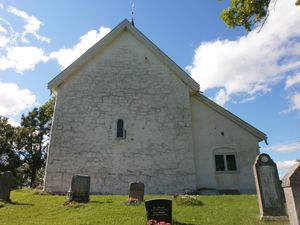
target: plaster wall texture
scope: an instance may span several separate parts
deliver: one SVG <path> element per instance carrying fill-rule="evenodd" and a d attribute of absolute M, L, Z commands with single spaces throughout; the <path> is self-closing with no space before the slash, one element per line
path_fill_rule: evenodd
<path fill-rule="evenodd" d="M 252 167 L 259 150 L 258 139 L 250 133 L 222 115 L 195 97 L 191 97 L 192 121 L 195 160 L 196 170 L 197 188 L 231 189 L 238 189 L 240 193 L 255 193 L 255 185 L 254 176 L 252 172 Z M 232 153 L 236 154 L 236 160 L 238 168 L 238 172 L 216 172 L 215 165 L 214 154 L 220 154 Z"/>
<path fill-rule="evenodd" d="M 196 189 L 195 167 L 194 163 L 189 88 L 165 65 L 156 57 L 154 53 L 128 32 L 124 31 L 107 46 L 100 49 L 98 53 L 63 83 L 57 88 L 57 99 L 51 135 L 51 140 L 48 157 L 44 187 L 46 191 L 57 193 L 65 193 L 70 186 L 72 176 L 76 174 L 85 174 L 91 176 L 91 193 L 127 194 L 130 182 L 143 182 L 145 186 L 145 193 L 176 193 Z M 127 137 L 123 139 L 116 138 L 116 124 L 118 119 L 123 119 Z"/>

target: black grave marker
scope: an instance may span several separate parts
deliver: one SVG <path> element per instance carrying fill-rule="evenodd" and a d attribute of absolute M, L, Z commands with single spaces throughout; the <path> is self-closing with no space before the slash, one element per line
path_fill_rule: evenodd
<path fill-rule="evenodd" d="M 158 222 L 160 222 L 165 221 L 163 222 L 172 224 L 172 200 L 168 199 L 153 199 L 145 202 L 146 212 L 147 210 L 147 221 L 154 220 Z"/>
<path fill-rule="evenodd" d="M 12 172 L 8 171 L 7 171 L 0 174 L 0 200 L 2 201 L 9 202 L 10 200 L 10 195 L 11 187 L 13 183 L 13 176 Z"/>
<path fill-rule="evenodd" d="M 72 177 L 72 181 L 71 186 L 68 192 L 68 197 L 69 201 L 83 202 L 84 203 L 89 202 L 90 184 L 90 176 L 86 175 L 76 175 Z"/>
<path fill-rule="evenodd" d="M 132 183 L 130 184 L 129 193 L 129 202 L 143 202 L 144 200 L 144 184 L 142 183 Z"/>

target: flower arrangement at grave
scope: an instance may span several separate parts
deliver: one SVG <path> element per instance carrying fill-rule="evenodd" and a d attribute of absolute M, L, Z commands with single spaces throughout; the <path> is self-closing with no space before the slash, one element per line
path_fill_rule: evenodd
<path fill-rule="evenodd" d="M 74 205 L 78 202 L 74 201 L 66 200 L 63 204 L 63 206 Z"/>
<path fill-rule="evenodd" d="M 147 225 L 171 225 L 171 223 L 163 221 L 159 221 L 152 219 L 151 219 L 147 221 Z"/>
<path fill-rule="evenodd" d="M 127 202 L 130 203 L 141 203 L 141 202 L 138 198 L 130 197 L 129 197 Z"/>
<path fill-rule="evenodd" d="M 196 206 L 200 206 L 204 204 L 198 199 L 197 198 L 195 195 L 189 195 L 185 194 L 183 195 L 174 195 L 173 197 L 176 203 L 179 205 Z"/>

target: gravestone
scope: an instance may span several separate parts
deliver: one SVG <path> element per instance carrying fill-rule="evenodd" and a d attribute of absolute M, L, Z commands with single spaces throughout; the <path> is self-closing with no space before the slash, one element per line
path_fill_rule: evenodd
<path fill-rule="evenodd" d="M 0 174 L 0 201 L 10 202 L 10 195 L 11 187 L 13 183 L 13 176 L 12 172 L 8 171 L 7 171 Z"/>
<path fill-rule="evenodd" d="M 172 224 L 172 200 L 168 199 L 153 199 L 145 202 L 145 204 L 147 215 L 147 221 L 153 220 L 159 222 L 165 221 L 163 222 Z"/>
<path fill-rule="evenodd" d="M 144 184 L 142 183 L 132 183 L 130 184 L 129 193 L 129 200 L 127 201 L 132 202 L 143 202 L 144 200 Z"/>
<path fill-rule="evenodd" d="M 286 200 L 286 205 L 288 213 L 289 220 L 291 225 L 299 225 L 300 223 L 300 162 L 297 163 L 297 164 L 292 167 L 288 173 L 284 176 L 282 184 Z"/>
<path fill-rule="evenodd" d="M 73 201 L 85 203 L 89 202 L 90 184 L 90 176 L 86 175 L 76 175 L 72 177 L 72 179 L 71 186 L 68 192 L 68 197 L 69 201 Z"/>
<path fill-rule="evenodd" d="M 285 211 L 283 190 L 282 189 L 278 174 L 277 166 L 268 154 L 261 154 L 256 157 L 255 165 L 254 163 L 253 167 L 254 173 L 257 193 L 259 205 L 260 213 L 260 219 L 275 219 L 281 217 L 285 217 L 286 215 Z"/>

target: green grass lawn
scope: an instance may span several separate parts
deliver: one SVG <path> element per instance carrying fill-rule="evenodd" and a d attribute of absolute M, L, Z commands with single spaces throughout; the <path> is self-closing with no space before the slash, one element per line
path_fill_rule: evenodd
<path fill-rule="evenodd" d="M 12 203 L 8 204 L 0 204 L 0 225 L 53 225 L 93 225 L 97 224 L 104 225 L 146 225 L 146 214 L 144 204 L 133 206 L 124 205 L 128 196 L 106 195 L 91 195 L 89 204 L 76 204 L 65 206 L 63 205 L 66 199 L 66 196 L 40 195 L 34 195 L 32 190 L 26 189 L 12 191 L 11 196 Z M 239 195 L 231 196 L 228 195 L 224 196 L 196 196 L 197 204 L 189 205 L 183 202 L 173 201 L 173 225 L 238 225 L 252 225 L 256 224 L 279 225 L 288 225 L 288 221 L 268 221 L 262 222 L 258 220 L 259 211 L 257 201 L 257 197 L 253 195 Z M 172 196 L 158 196 L 146 195 L 145 200 L 160 197 L 168 198 L 172 199 Z"/>

